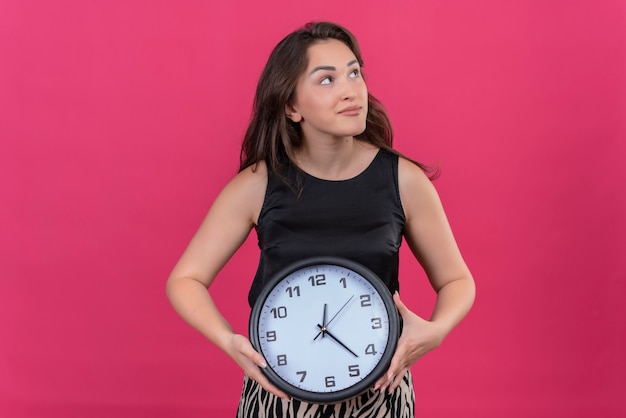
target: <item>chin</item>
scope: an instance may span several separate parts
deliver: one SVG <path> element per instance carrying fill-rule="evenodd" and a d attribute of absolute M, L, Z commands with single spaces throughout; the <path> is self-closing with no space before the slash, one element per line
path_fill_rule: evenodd
<path fill-rule="evenodd" d="M 366 130 L 366 126 L 364 123 L 363 126 L 355 130 L 351 135 L 352 136 L 357 136 L 363 134 Z"/>
<path fill-rule="evenodd" d="M 335 134 L 336 137 L 341 138 L 356 137 L 363 134 L 365 131 L 365 129 L 359 129 L 361 130 L 357 130 L 343 131 L 345 132 Z"/>
<path fill-rule="evenodd" d="M 349 128 L 345 130 L 345 136 L 356 136 L 360 135 L 364 133 L 366 129 L 366 124 L 364 120 L 363 123 L 360 123 L 356 124 Z"/>

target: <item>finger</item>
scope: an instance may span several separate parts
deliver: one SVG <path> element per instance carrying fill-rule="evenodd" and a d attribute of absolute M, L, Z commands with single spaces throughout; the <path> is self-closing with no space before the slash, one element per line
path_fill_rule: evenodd
<path fill-rule="evenodd" d="M 279 389 L 271 383 L 268 380 L 263 373 L 259 373 L 253 378 L 250 374 L 249 377 L 257 381 L 257 383 L 267 391 L 282 399 L 286 400 L 290 400 L 289 395 Z"/>
<path fill-rule="evenodd" d="M 244 345 L 240 348 L 240 352 L 246 357 L 248 358 L 258 366 L 264 368 L 268 366 L 263 356 L 254 349 L 252 345 L 248 343 L 248 344 Z"/>
<path fill-rule="evenodd" d="M 397 374 L 399 367 L 400 360 L 402 358 L 404 351 L 403 347 L 398 346 L 388 369 L 386 373 L 381 376 L 376 382 L 373 389 L 383 391 L 392 383 L 394 378 Z"/>
<path fill-rule="evenodd" d="M 266 368 L 267 364 L 263 356 L 254 349 L 250 343 L 241 347 L 241 353 L 247 358 L 251 360 L 254 364 L 258 366 L 249 371 L 248 375 L 252 379 L 256 381 L 267 391 L 283 399 L 288 400 L 291 398 L 286 393 L 280 390 L 269 381 L 265 375 L 259 368 Z"/>
<path fill-rule="evenodd" d="M 388 386 L 391 381 L 390 377 L 393 376 L 393 371 L 390 365 L 390 368 L 375 382 L 374 386 L 374 390 L 383 390 Z M 393 364 L 393 359 L 392 362 Z"/>
<path fill-rule="evenodd" d="M 374 390 L 379 390 L 384 391 L 385 388 L 388 384 L 388 377 L 386 373 L 378 379 L 374 385 Z"/>
<path fill-rule="evenodd" d="M 405 357 L 407 354 L 408 347 L 403 341 L 399 341 L 396 347 L 396 349 L 391 361 L 388 369 L 386 375 L 389 380 L 393 376 L 397 375 L 399 370 L 406 366 L 405 361 Z"/>
<path fill-rule="evenodd" d="M 398 292 L 396 291 L 393 296 L 393 299 L 398 311 L 403 318 L 408 312 L 409 314 L 409 310 L 406 306 L 401 300 Z"/>
<path fill-rule="evenodd" d="M 391 383 L 388 388 L 388 393 L 392 393 L 400 384 L 403 380 L 408 370 L 406 369 L 402 369 L 404 370 L 399 371 L 394 377 L 393 381 Z"/>
<path fill-rule="evenodd" d="M 388 391 L 391 392 L 391 388 L 396 378 L 396 374 L 386 373 L 384 377 L 384 384 L 383 382 L 379 389 L 382 392 Z"/>

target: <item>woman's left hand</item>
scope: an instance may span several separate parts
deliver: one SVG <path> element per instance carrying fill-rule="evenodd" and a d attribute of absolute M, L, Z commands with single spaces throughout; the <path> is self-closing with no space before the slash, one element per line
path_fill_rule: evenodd
<path fill-rule="evenodd" d="M 415 362 L 427 353 L 440 345 L 445 335 L 443 331 L 434 323 L 420 317 L 409 310 L 400 299 L 397 291 L 393 296 L 394 301 L 403 321 L 403 328 L 393 357 L 388 370 L 375 384 L 374 388 L 383 391 L 387 389 L 390 393 L 398 387 L 407 372 Z"/>

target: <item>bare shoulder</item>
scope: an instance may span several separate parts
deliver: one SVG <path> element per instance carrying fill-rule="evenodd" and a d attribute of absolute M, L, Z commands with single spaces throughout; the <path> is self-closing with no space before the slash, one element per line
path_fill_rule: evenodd
<path fill-rule="evenodd" d="M 237 174 L 228 185 L 233 187 L 242 189 L 242 191 L 251 192 L 259 192 L 258 188 L 262 188 L 262 194 L 264 194 L 268 176 L 267 165 L 262 161 L 257 163 L 246 168 Z"/>
<path fill-rule="evenodd" d="M 398 178 L 400 195 L 407 219 L 412 216 L 432 205 L 440 206 L 440 200 L 433 184 L 424 171 L 418 166 L 405 158 L 400 157 L 398 167 Z"/>
<path fill-rule="evenodd" d="M 431 181 L 423 170 L 419 166 L 407 159 L 399 156 L 398 169 L 398 175 L 401 191 L 403 187 L 408 191 L 413 190 L 416 188 L 426 188 L 431 189 L 433 186 Z"/>
<path fill-rule="evenodd" d="M 254 225 L 256 222 L 264 201 L 268 178 L 268 173 L 266 165 L 263 161 L 246 168 L 237 174 L 225 187 L 217 198 L 228 206 L 228 210 L 236 212 L 249 218 Z"/>

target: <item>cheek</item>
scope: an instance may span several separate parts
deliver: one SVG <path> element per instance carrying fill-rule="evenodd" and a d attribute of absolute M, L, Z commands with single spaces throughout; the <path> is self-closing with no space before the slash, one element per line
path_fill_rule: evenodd
<path fill-rule="evenodd" d="M 361 89 L 361 94 L 363 97 L 367 97 L 368 95 L 368 90 L 366 85 L 365 82 L 362 82 Z"/>
<path fill-rule="evenodd" d="M 327 100 L 329 99 L 323 95 L 317 94 L 309 94 L 304 96 L 300 102 L 300 110 L 302 114 L 307 114 L 310 116 L 314 116 L 322 112 L 326 109 L 328 109 L 331 104 L 331 100 Z"/>

